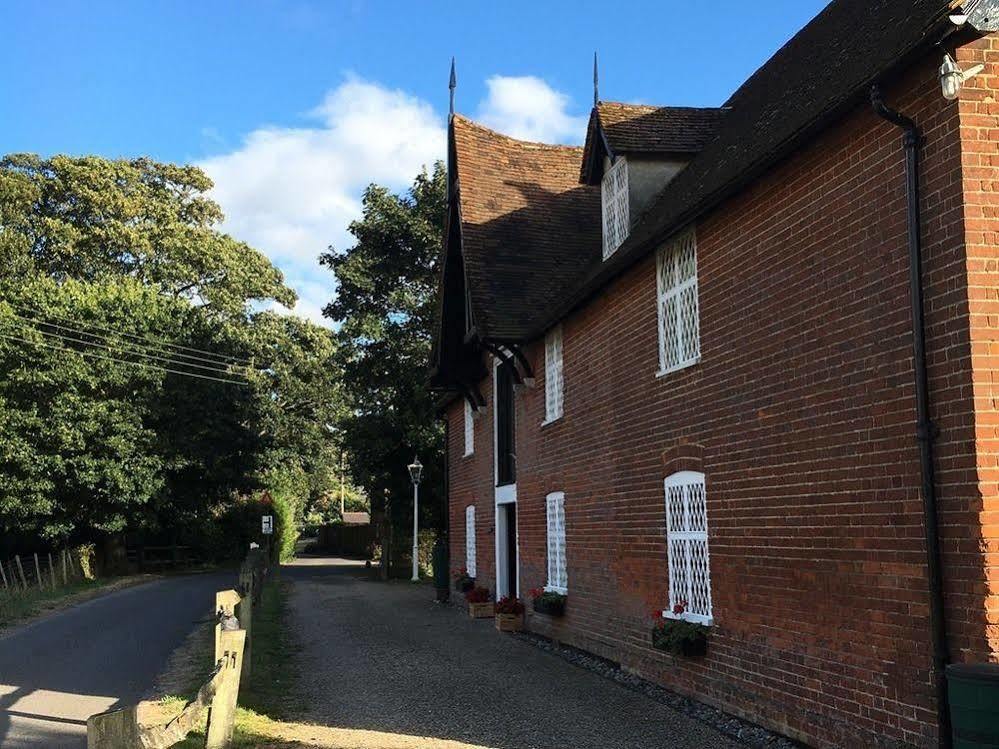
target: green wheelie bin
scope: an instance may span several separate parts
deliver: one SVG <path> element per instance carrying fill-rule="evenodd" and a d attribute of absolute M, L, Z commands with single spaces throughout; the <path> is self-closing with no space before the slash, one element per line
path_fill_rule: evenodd
<path fill-rule="evenodd" d="M 974 664 L 951 664 L 946 667 L 946 672 L 954 749 L 999 749 L 999 664 L 978 663 Z"/>

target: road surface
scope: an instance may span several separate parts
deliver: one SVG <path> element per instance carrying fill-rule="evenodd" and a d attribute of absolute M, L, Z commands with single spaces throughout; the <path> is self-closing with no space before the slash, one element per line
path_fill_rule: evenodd
<path fill-rule="evenodd" d="M 112 707 L 133 703 L 145 697 L 173 651 L 193 629 L 196 621 L 211 616 L 215 591 L 233 585 L 236 575 L 234 571 L 163 579 L 116 591 L 0 635 L 0 747 L 7 749 L 78 749 L 86 746 L 86 717 Z"/>
<path fill-rule="evenodd" d="M 317 723 L 342 729 L 460 741 L 476 746 L 511 749 L 738 749 L 738 743 L 691 717 L 516 638 L 496 632 L 493 620 L 471 620 L 462 611 L 433 603 L 433 587 L 403 581 L 375 582 L 362 563 L 330 558 L 302 557 L 282 568 L 282 579 L 291 581 L 291 617 L 302 648 L 296 652 L 298 718 L 308 724 Z"/>

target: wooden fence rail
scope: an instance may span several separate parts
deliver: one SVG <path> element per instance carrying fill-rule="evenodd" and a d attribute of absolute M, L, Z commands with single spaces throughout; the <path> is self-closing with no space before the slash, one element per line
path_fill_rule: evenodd
<path fill-rule="evenodd" d="M 26 558 L 29 570 L 34 572 L 25 572 L 25 562 L 20 554 L 6 560 L 0 559 L 0 593 L 13 595 L 33 589 L 43 590 L 47 589 L 54 590 L 61 584 L 65 586 L 74 581 L 86 578 L 82 568 L 74 557 L 75 552 L 68 549 L 63 549 L 54 553 L 50 551 L 42 553 L 35 552 Z"/>
<path fill-rule="evenodd" d="M 179 714 L 162 726 L 143 726 L 139 724 L 136 705 L 94 715 L 87 719 L 88 749 L 166 749 L 184 740 L 190 732 L 199 726 L 207 713 L 206 749 L 227 749 L 232 745 L 240 682 L 249 672 L 249 657 L 251 640 L 250 625 L 254 601 L 259 599 L 259 590 L 267 573 L 266 557 L 251 550 L 240 570 L 239 589 L 218 591 L 215 596 L 216 625 L 213 670 L 195 698 L 186 704 Z"/>

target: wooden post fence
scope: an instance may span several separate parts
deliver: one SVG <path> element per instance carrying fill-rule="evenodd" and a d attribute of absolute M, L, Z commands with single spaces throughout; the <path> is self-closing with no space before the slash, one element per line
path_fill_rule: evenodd
<path fill-rule="evenodd" d="M 198 726 L 207 711 L 206 749 L 228 749 L 232 745 L 241 676 L 249 673 L 250 625 L 254 600 L 259 598 L 259 588 L 266 570 L 266 558 L 250 553 L 240 571 L 239 592 L 230 589 L 216 592 L 215 663 L 212 674 L 199 690 L 197 697 L 186 705 L 181 712 L 165 725 L 150 727 L 138 725 L 136 706 L 109 711 L 91 716 L 87 721 L 88 749 L 166 749 L 180 742 Z M 245 622 L 244 628 L 235 616 L 236 612 Z"/>
<path fill-rule="evenodd" d="M 35 552 L 33 556 L 34 556 L 34 560 L 36 575 L 37 582 L 40 590 L 42 590 L 44 587 L 40 569 L 39 560 L 37 552 Z"/>
<path fill-rule="evenodd" d="M 0 561 L 0 579 L 1 577 L 5 589 L 9 588 L 6 575 L 3 566 L 2 561 Z"/>
<path fill-rule="evenodd" d="M 68 553 L 66 549 L 63 549 L 60 555 L 61 559 L 62 569 L 62 574 L 63 584 L 66 585 L 68 584 L 67 568 L 66 558 Z"/>
<path fill-rule="evenodd" d="M 235 717 L 246 636 L 246 630 L 239 629 L 221 632 L 220 643 L 222 651 L 221 666 L 222 680 L 209 710 L 205 749 L 225 749 L 231 745 L 233 737 Z"/>
<path fill-rule="evenodd" d="M 28 586 L 26 578 L 21 561 L 19 555 L 15 555 L 15 561 L 21 577 L 23 590 L 27 590 Z"/>
<path fill-rule="evenodd" d="M 53 563 L 53 557 L 50 551 L 47 556 L 48 556 L 49 569 L 52 589 L 54 590 L 57 586 L 57 582 L 56 578 L 55 567 Z"/>

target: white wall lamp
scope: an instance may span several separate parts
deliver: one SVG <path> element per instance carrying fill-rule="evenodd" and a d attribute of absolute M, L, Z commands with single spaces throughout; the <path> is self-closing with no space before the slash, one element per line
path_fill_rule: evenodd
<path fill-rule="evenodd" d="M 977 64 L 963 71 L 949 54 L 945 52 L 943 62 L 939 69 L 939 77 L 944 98 L 948 100 L 957 100 L 961 87 L 965 82 L 984 70 L 984 64 Z"/>

